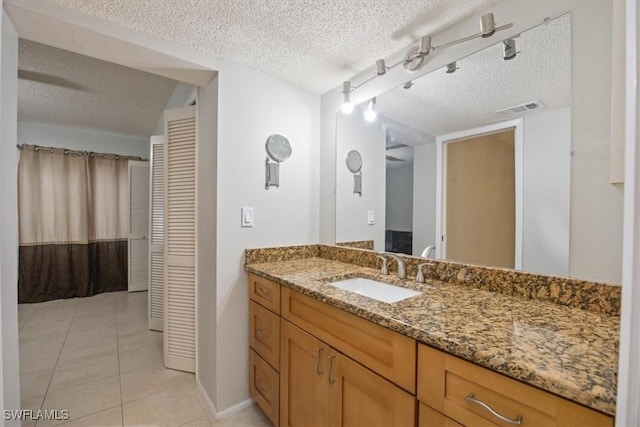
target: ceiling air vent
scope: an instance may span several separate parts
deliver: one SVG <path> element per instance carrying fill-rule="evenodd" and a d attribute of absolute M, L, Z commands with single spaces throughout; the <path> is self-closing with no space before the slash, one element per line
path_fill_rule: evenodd
<path fill-rule="evenodd" d="M 536 100 L 517 105 L 502 109 L 494 111 L 494 115 L 495 114 L 505 117 L 511 117 L 523 114 L 533 110 L 536 110 L 544 108 L 544 104 Z"/>

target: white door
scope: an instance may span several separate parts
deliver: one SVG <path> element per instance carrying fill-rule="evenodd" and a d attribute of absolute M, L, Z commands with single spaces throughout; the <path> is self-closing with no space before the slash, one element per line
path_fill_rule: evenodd
<path fill-rule="evenodd" d="M 129 161 L 128 166 L 129 196 L 129 222 L 128 245 L 128 292 L 147 290 L 149 285 L 148 262 L 148 252 L 149 248 L 147 236 L 149 225 L 149 163 L 141 161 Z"/>
<path fill-rule="evenodd" d="M 151 150 L 150 163 L 151 170 L 150 174 L 149 245 L 149 272 L 148 317 L 149 329 L 160 331 L 164 330 L 164 251 L 163 246 L 164 224 L 164 136 L 151 136 L 150 145 Z"/>
<path fill-rule="evenodd" d="M 164 256 L 165 263 L 164 282 L 165 302 L 164 319 L 164 362 L 166 367 L 195 373 L 196 336 L 195 325 L 196 267 L 196 108 L 193 106 L 165 111 L 165 174 Z"/>

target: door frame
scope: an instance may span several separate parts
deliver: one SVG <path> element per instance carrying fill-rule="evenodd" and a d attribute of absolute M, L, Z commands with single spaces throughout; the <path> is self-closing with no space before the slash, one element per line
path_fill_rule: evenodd
<path fill-rule="evenodd" d="M 446 228 L 446 150 L 445 144 L 487 134 L 495 133 L 514 128 L 515 179 L 515 269 L 522 269 L 523 206 L 523 178 L 524 160 L 523 156 L 524 130 L 524 123 L 522 118 L 510 120 L 445 134 L 436 137 L 436 220 L 435 235 L 436 259 L 446 259 L 446 240 L 443 235 Z"/>

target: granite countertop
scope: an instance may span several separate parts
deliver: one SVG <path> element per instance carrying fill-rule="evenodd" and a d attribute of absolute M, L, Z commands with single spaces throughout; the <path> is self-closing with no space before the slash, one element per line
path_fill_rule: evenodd
<path fill-rule="evenodd" d="M 513 296 L 429 280 L 424 285 L 411 280 L 398 280 L 395 275 L 381 276 L 377 270 L 322 258 L 312 258 L 246 265 L 245 269 L 296 291 L 327 303 L 413 338 L 420 342 L 460 357 L 511 377 L 611 415 L 615 415 L 619 337 L 619 317 Z M 331 286 L 328 282 L 356 276 L 369 278 L 417 290 L 423 294 L 392 304 L 381 302 Z"/>

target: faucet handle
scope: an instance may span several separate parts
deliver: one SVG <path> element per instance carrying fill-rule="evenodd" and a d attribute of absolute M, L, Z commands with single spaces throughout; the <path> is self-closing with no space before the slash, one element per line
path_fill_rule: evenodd
<path fill-rule="evenodd" d="M 378 255 L 378 256 L 382 261 L 382 265 L 380 273 L 383 275 L 389 275 L 387 263 L 387 258 L 384 256 Z"/>
<path fill-rule="evenodd" d="M 423 267 L 426 266 L 432 266 L 435 264 L 431 263 L 422 263 L 417 266 L 417 272 L 415 281 L 419 283 L 424 283 L 425 279 L 423 271 Z"/>

